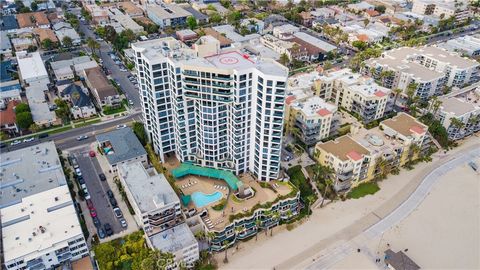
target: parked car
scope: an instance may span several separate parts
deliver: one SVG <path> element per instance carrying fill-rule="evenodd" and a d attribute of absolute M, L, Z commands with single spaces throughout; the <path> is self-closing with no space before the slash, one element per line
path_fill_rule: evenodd
<path fill-rule="evenodd" d="M 106 233 L 107 236 L 109 236 L 113 235 L 113 231 L 111 225 L 109 223 L 105 223 L 104 225 L 104 229 Z"/>
<path fill-rule="evenodd" d="M 75 157 L 71 157 L 70 159 L 70 163 L 73 167 L 75 169 L 79 168 L 78 162 L 77 161 Z"/>
<path fill-rule="evenodd" d="M 118 207 L 118 204 L 115 198 L 114 197 L 110 197 L 112 198 L 109 198 L 109 201 L 112 206 L 112 207 L 116 208 L 114 207 Z"/>
<path fill-rule="evenodd" d="M 85 183 L 85 179 L 84 181 L 83 176 L 81 176 L 77 178 L 78 181 L 80 185 L 84 185 Z"/>
<path fill-rule="evenodd" d="M 82 175 L 81 170 L 78 168 L 75 169 L 75 174 L 79 177 L 83 176 Z"/>
<path fill-rule="evenodd" d="M 97 216 L 96 210 L 94 209 L 90 209 L 90 214 L 92 218 Z"/>
<path fill-rule="evenodd" d="M 106 231 L 102 228 L 99 228 L 98 231 L 98 236 L 100 239 L 104 239 L 106 235 L 105 232 Z"/>
<path fill-rule="evenodd" d="M 89 156 L 91 157 L 95 157 L 96 156 L 95 151 L 94 152 L 93 150 L 89 152 Z"/>
<path fill-rule="evenodd" d="M 35 140 L 35 137 L 29 137 L 31 138 L 24 139 L 23 142 L 30 142 Z"/>
<path fill-rule="evenodd" d="M 47 133 L 43 133 L 39 135 L 38 134 L 38 138 L 45 138 L 49 136 L 49 134 Z"/>
<path fill-rule="evenodd" d="M 112 191 L 111 190 L 107 190 L 107 192 L 106 193 L 109 198 L 114 198 L 114 195 Z"/>
<path fill-rule="evenodd" d="M 128 225 L 125 219 L 124 218 L 120 218 L 119 220 L 122 227 L 123 228 L 127 228 L 128 226 Z"/>
<path fill-rule="evenodd" d="M 132 99 L 128 100 L 128 104 L 131 106 L 135 105 L 134 104 L 132 100 L 130 100 Z"/>
<path fill-rule="evenodd" d="M 120 125 L 118 125 L 117 124 L 116 129 L 122 129 L 128 127 L 124 124 Z"/>
<path fill-rule="evenodd" d="M 101 181 L 105 181 L 106 180 L 106 176 L 102 173 L 101 174 L 100 172 L 99 177 Z"/>
<path fill-rule="evenodd" d="M 83 187 L 84 197 L 86 200 L 91 199 L 90 195 L 87 188 L 85 187 L 84 189 Z"/>
<path fill-rule="evenodd" d="M 17 145 L 22 143 L 22 141 L 18 140 L 16 140 L 10 143 L 11 146 Z"/>
<path fill-rule="evenodd" d="M 89 198 L 87 201 L 86 199 L 86 202 L 87 206 L 90 210 L 95 209 L 93 203 Z"/>
<path fill-rule="evenodd" d="M 98 217 L 98 216 L 94 217 L 93 216 L 92 220 L 94 224 L 97 228 L 100 227 L 101 227 L 101 223 Z"/>
<path fill-rule="evenodd" d="M 116 217 L 120 219 L 121 218 L 123 217 L 123 214 L 120 208 L 117 207 L 113 209 L 113 211 Z"/>
<path fill-rule="evenodd" d="M 0 143 L 0 148 L 4 148 L 8 145 L 6 143 Z"/>

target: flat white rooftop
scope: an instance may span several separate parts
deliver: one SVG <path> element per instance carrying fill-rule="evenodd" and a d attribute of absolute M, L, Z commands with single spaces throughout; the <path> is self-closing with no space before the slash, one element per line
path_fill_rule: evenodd
<path fill-rule="evenodd" d="M 32 79 L 39 77 L 48 77 L 47 71 L 39 53 L 40 52 L 25 53 L 27 52 L 17 52 L 17 60 L 20 74 L 23 80 L 27 80 Z"/>
<path fill-rule="evenodd" d="M 23 198 L 20 203 L 7 207 L 1 209 L 2 238 L 4 250 L 5 261 L 7 261 L 21 257 L 26 256 L 25 261 L 38 257 L 34 254 L 38 251 L 53 252 L 69 244 L 67 242 L 61 243 L 64 241 L 83 234 L 77 216 L 70 194 L 69 190 L 67 186 L 59 186 L 54 188 Z M 31 257 L 27 256 L 32 253 Z"/>
<path fill-rule="evenodd" d="M 0 161 L 0 209 L 6 206 L 18 203 L 24 198 L 45 191 L 61 186 L 66 186 L 66 181 L 55 146 L 53 142 L 46 142 L 33 146 L 27 147 L 14 151 L 2 153 Z"/>
<path fill-rule="evenodd" d="M 155 248 L 160 250 L 166 252 L 174 253 L 187 247 L 189 247 L 197 243 L 198 243 L 190 229 L 187 224 L 183 223 L 175 227 L 153 235 L 149 237 L 150 241 Z"/>

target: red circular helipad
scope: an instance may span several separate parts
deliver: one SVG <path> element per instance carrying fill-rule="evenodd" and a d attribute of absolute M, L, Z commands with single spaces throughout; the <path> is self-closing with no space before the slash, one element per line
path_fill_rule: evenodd
<path fill-rule="evenodd" d="M 237 63 L 240 61 L 237 58 L 229 56 L 224 56 L 226 57 L 221 57 L 219 60 L 220 63 L 228 65 L 232 65 Z"/>

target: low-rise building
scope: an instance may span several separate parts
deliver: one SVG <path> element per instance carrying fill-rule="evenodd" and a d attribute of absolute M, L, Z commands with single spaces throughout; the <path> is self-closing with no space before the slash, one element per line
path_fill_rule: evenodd
<path fill-rule="evenodd" d="M 43 61 L 41 57 L 39 52 L 35 52 L 29 53 L 24 51 L 18 52 L 16 54 L 18 66 L 19 76 L 23 85 L 37 83 L 46 85 L 49 83 L 49 79 L 48 74 Z"/>
<path fill-rule="evenodd" d="M 391 90 L 381 86 L 376 83 L 373 78 L 367 77 L 357 73 L 353 73 L 350 69 L 341 69 L 324 74 L 317 79 L 314 86 L 316 94 L 320 97 L 333 102 L 338 106 L 342 107 L 358 116 L 366 123 L 380 119 L 389 111 L 389 104 Z"/>
<path fill-rule="evenodd" d="M 185 30 L 180 30 L 176 32 L 176 38 L 185 43 L 192 42 L 198 39 L 198 34 L 192 30 L 188 29 L 183 29 Z"/>
<path fill-rule="evenodd" d="M 116 172 L 120 164 L 128 164 L 136 162 L 141 162 L 145 166 L 147 166 L 147 153 L 138 139 L 131 129 L 132 128 L 122 128 L 106 133 L 95 135 L 100 148 L 104 153 L 111 167 L 111 171 Z"/>
<path fill-rule="evenodd" d="M 468 35 L 466 36 L 461 36 L 454 39 L 450 39 L 445 42 L 446 43 L 439 44 L 439 46 L 451 52 L 459 52 L 459 53 L 467 55 L 471 57 L 476 57 L 480 56 L 480 38 L 477 37 L 479 36 L 472 36 Z"/>
<path fill-rule="evenodd" d="M 308 146 L 314 145 L 319 141 L 328 137 L 336 130 L 339 119 L 337 115 L 337 106 L 329 103 L 317 96 L 313 95 L 310 89 L 306 90 L 302 90 L 291 91 L 286 98 L 286 118 L 285 123 L 286 127 L 285 131 L 294 135 Z"/>
<path fill-rule="evenodd" d="M 57 124 L 60 124 L 60 119 L 57 118 L 55 112 L 50 110 L 49 104 L 47 102 L 45 98 L 45 92 L 48 91 L 48 87 L 45 85 L 36 83 L 26 87 L 26 94 L 34 123 L 40 126 L 46 126 L 46 127 Z"/>
<path fill-rule="evenodd" d="M 16 120 L 15 107 L 21 102 L 17 100 L 13 100 L 6 102 L 2 100 L 0 102 L 0 129 L 2 132 L 6 132 L 8 134 L 13 135 L 19 132 L 19 130 L 16 124 Z"/>
<path fill-rule="evenodd" d="M 59 159 L 56 148 L 53 142 L 45 142 L 32 147 L 26 147 L 19 150 L 2 153 L 1 167 L 3 172 L 1 177 L 2 187 L 2 194 L 0 201 L 2 216 L 1 223 L 4 264 L 1 269 L 11 270 L 30 269 L 49 269 L 68 264 L 88 256 L 88 248 L 82 230 Z"/>
<path fill-rule="evenodd" d="M 403 165 L 412 160 L 418 158 L 421 153 L 430 147 L 430 139 L 427 133 L 428 127 L 409 115 L 404 113 L 399 113 L 398 115 L 390 119 L 382 121 L 378 127 L 367 130 L 358 126 L 353 126 L 351 130 L 351 134 L 342 136 L 334 140 L 326 142 L 320 142 L 316 145 L 314 155 L 318 162 L 323 165 L 332 168 L 334 172 L 334 186 L 337 191 L 344 191 L 362 182 L 369 181 L 376 178 L 383 178 Z"/>
<path fill-rule="evenodd" d="M 13 38 L 12 37 L 11 42 L 16 52 L 25 51 L 29 49 L 31 47 L 37 47 L 37 43 L 35 39 L 29 37 L 27 38 Z"/>
<path fill-rule="evenodd" d="M 457 22 L 463 22 L 472 16 L 472 14 L 469 9 L 467 1 L 432 0 L 431 0 L 413 0 L 412 12 L 417 14 L 426 15 L 432 15 L 439 18 L 449 18 L 453 16 Z"/>
<path fill-rule="evenodd" d="M 110 8 L 109 11 L 110 20 L 111 22 L 110 23 L 114 22 L 118 23 L 125 29 L 129 29 L 133 31 L 133 33 L 138 34 L 144 31 L 144 28 L 136 23 L 129 15 L 126 15 L 116 8 Z"/>
<path fill-rule="evenodd" d="M 46 12 L 32 12 L 28 13 L 20 13 L 16 15 L 16 18 L 18 22 L 19 28 L 49 28 L 50 26 L 50 22 L 47 17 L 45 13 Z"/>
<path fill-rule="evenodd" d="M 435 105 L 436 101 L 432 100 L 430 109 L 434 114 L 435 118 L 438 119 L 448 132 L 448 136 L 450 140 L 456 140 L 461 139 L 474 133 L 480 131 L 480 90 L 476 87 L 468 91 L 457 94 L 444 96 L 439 98 L 440 105 Z"/>
<path fill-rule="evenodd" d="M 255 18 L 251 18 L 249 19 L 245 19 L 241 20 L 240 25 L 243 26 L 247 27 L 248 30 L 255 33 L 262 34 L 264 33 L 265 23 L 261 20 Z"/>
<path fill-rule="evenodd" d="M 8 102 L 12 100 L 21 100 L 21 96 L 20 94 L 21 90 L 21 86 L 19 80 L 8 80 L 6 81 L 0 81 L 0 101 Z"/>
<path fill-rule="evenodd" d="M 19 27 L 15 15 L 6 15 L 0 17 L 0 31 L 11 32 L 15 32 Z"/>
<path fill-rule="evenodd" d="M 108 11 L 104 8 L 100 7 L 95 4 L 87 4 L 89 5 L 85 5 L 85 9 L 89 12 L 92 17 L 92 21 L 94 24 L 101 25 L 105 25 L 109 22 L 109 18 Z"/>
<path fill-rule="evenodd" d="M 273 36 L 278 37 L 276 38 L 284 39 L 289 37 L 298 32 L 299 32 L 300 29 L 296 26 L 289 24 L 284 24 L 282 25 L 273 27 Z"/>
<path fill-rule="evenodd" d="M 64 46 L 63 41 L 65 37 L 68 37 L 72 40 L 72 44 L 76 46 L 81 44 L 81 38 L 79 34 L 76 31 L 69 23 L 63 22 L 59 22 L 55 24 L 54 23 L 53 28 L 61 44 Z"/>
<path fill-rule="evenodd" d="M 182 261 L 189 265 L 193 265 L 199 258 L 199 248 L 198 243 L 189 228 L 185 223 L 180 204 L 180 200 L 175 192 L 163 174 L 158 174 L 153 167 L 147 170 L 141 162 L 134 162 L 134 163 L 118 165 L 118 174 L 121 182 L 125 189 L 128 198 L 134 210 L 136 222 L 141 225 L 147 237 L 147 242 L 150 247 L 166 252 L 172 253 L 175 257 L 175 262 L 179 263 Z"/>
<path fill-rule="evenodd" d="M 7 32 L 5 31 L 0 31 L 0 55 L 2 55 L 4 57 L 8 57 L 12 55 L 12 46 Z"/>
<path fill-rule="evenodd" d="M 187 18 L 192 15 L 187 11 L 182 8 L 178 5 L 174 4 L 163 4 L 159 5 L 147 5 L 146 10 L 148 18 L 152 20 L 156 24 L 160 26 L 160 28 L 181 26 L 186 24 Z"/>
<path fill-rule="evenodd" d="M 96 110 L 88 94 L 88 90 L 84 88 L 81 84 L 72 83 L 66 87 L 62 91 L 62 98 L 70 102 L 71 106 L 70 111 L 74 119 L 85 118 L 89 118 L 96 115 Z"/>
<path fill-rule="evenodd" d="M 74 75 L 81 76 L 84 74 L 83 70 L 98 67 L 97 62 L 93 60 L 88 56 L 82 56 L 78 57 L 75 57 L 71 59 L 67 60 L 63 60 L 52 62 L 50 64 L 56 80 L 58 81 L 63 80 L 72 79 L 76 76 Z"/>
<path fill-rule="evenodd" d="M 84 70 L 83 74 L 86 83 L 94 97 L 99 107 L 107 106 L 114 107 L 122 106 L 121 102 L 120 97 L 115 88 L 109 81 L 100 68 L 99 66 L 94 68 L 89 68 Z"/>
<path fill-rule="evenodd" d="M 43 41 L 44 41 L 48 39 L 52 41 L 53 43 L 57 43 L 59 41 L 54 31 L 48 28 L 34 28 L 33 31 L 37 40 L 37 42 L 41 48 Z"/>
<path fill-rule="evenodd" d="M 256 39 L 260 37 L 260 35 L 255 33 L 254 34 L 250 34 L 243 36 L 236 32 L 236 28 L 231 25 L 225 24 L 227 25 L 220 25 L 212 27 L 214 30 L 223 35 L 227 37 L 227 38 L 235 43 L 245 43 L 253 39 Z"/>
<path fill-rule="evenodd" d="M 328 53 L 335 51 L 337 47 L 320 39 L 308 34 L 304 32 L 296 32 L 291 37 L 286 39 L 297 43 L 301 47 L 305 48 L 308 54 L 308 60 L 321 60 L 325 59 Z"/>

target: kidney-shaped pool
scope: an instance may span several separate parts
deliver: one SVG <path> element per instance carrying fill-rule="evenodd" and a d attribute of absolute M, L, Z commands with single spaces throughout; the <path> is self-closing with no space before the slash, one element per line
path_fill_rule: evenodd
<path fill-rule="evenodd" d="M 193 201 L 197 208 L 200 208 L 215 202 L 221 199 L 222 197 L 222 193 L 218 191 L 215 192 L 211 194 L 206 194 L 202 192 L 198 191 L 191 194 L 191 197 Z"/>

